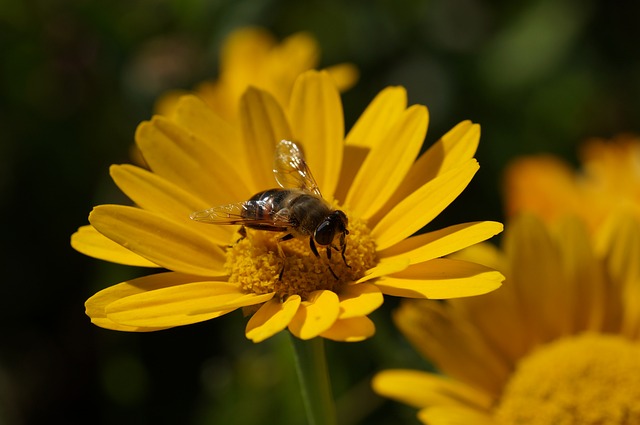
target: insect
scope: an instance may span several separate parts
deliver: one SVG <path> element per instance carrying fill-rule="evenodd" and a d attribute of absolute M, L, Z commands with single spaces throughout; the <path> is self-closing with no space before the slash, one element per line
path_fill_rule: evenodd
<path fill-rule="evenodd" d="M 191 219 L 200 222 L 222 225 L 241 225 L 240 233 L 242 237 L 246 236 L 245 227 L 257 230 L 286 233 L 277 240 L 279 255 L 284 258 L 284 253 L 279 243 L 296 238 L 308 238 L 310 249 L 316 257 L 320 257 L 318 247 L 326 249 L 326 256 L 330 261 L 332 249 L 340 252 L 345 265 L 350 268 L 345 257 L 348 218 L 343 211 L 332 209 L 330 205 L 322 196 L 315 180 L 306 162 L 301 148 L 293 141 L 283 140 L 276 145 L 273 173 L 280 187 L 266 190 L 255 194 L 247 201 L 218 206 L 191 214 Z M 337 281 L 338 277 L 328 264 L 329 270 Z M 282 280 L 284 264 L 278 278 Z"/>

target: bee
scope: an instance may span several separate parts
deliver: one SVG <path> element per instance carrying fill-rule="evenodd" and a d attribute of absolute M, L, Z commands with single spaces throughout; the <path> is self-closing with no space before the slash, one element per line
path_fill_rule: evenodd
<path fill-rule="evenodd" d="M 280 187 L 259 192 L 246 201 L 219 206 L 192 213 L 190 218 L 199 222 L 223 225 L 241 225 L 240 234 L 242 238 L 246 237 L 245 227 L 258 230 L 285 233 L 276 241 L 280 257 L 286 257 L 279 243 L 297 238 L 308 238 L 310 249 L 316 257 L 320 257 L 318 247 L 326 249 L 327 260 L 331 260 L 332 249 L 340 253 L 345 265 L 349 268 L 345 256 L 348 219 L 343 211 L 334 209 L 322 196 L 317 184 L 305 160 L 302 149 L 294 142 L 282 139 L 276 146 L 273 171 L 275 179 Z M 338 277 L 328 263 L 329 270 L 337 281 Z M 278 278 L 282 280 L 284 264 Z"/>

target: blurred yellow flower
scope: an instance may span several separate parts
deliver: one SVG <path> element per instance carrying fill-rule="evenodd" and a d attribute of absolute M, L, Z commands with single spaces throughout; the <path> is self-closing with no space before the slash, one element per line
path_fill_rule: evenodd
<path fill-rule="evenodd" d="M 268 92 L 250 87 L 240 100 L 239 126 L 229 125 L 195 96 L 182 97 L 172 117 L 157 116 L 139 126 L 135 138 L 150 171 L 130 165 L 112 165 L 111 175 L 117 185 L 137 206 L 98 205 L 89 216 L 90 226 L 81 227 L 71 240 L 73 248 L 88 255 L 116 263 L 169 269 L 165 272 L 131 280 L 102 290 L 86 302 L 87 313 L 96 325 L 114 330 L 151 331 L 208 320 L 242 307 L 253 314 L 247 325 L 246 336 L 257 343 L 286 328 L 302 340 L 319 336 L 340 341 L 357 341 L 371 336 L 376 329 L 367 315 L 382 305 L 383 294 L 416 298 L 449 298 L 482 294 L 500 287 L 503 275 L 485 266 L 441 257 L 487 239 L 503 230 L 500 222 L 466 223 L 410 237 L 433 219 L 461 193 L 479 168 L 474 156 L 479 141 L 480 127 L 467 121 L 460 123 L 417 159 L 428 125 L 428 110 L 419 104 L 408 107 L 405 89 L 398 87 L 385 88 L 371 103 L 345 138 L 340 93 L 327 72 L 307 71 L 296 82 L 286 110 Z M 306 159 L 325 200 L 348 215 L 345 260 L 312 255 L 308 238 L 277 242 L 278 233 L 247 229 L 247 238 L 238 236 L 238 226 L 215 226 L 189 220 L 192 212 L 249 199 L 254 194 L 277 186 L 272 171 L 275 146 L 282 139 L 297 141 L 304 148 Z M 278 255 L 278 242 L 286 256 Z"/>
<path fill-rule="evenodd" d="M 558 158 L 548 155 L 524 157 L 514 161 L 507 169 L 505 175 L 505 202 L 508 216 L 514 216 L 521 212 L 532 212 L 538 215 L 548 223 L 552 223 L 568 215 L 578 215 L 585 220 L 589 228 L 593 230 L 602 223 L 613 210 L 623 207 L 630 210 L 640 218 L 640 138 L 629 136 L 619 136 L 611 141 L 599 139 L 589 140 L 580 151 L 582 170 L 576 173 L 569 165 Z"/>
<path fill-rule="evenodd" d="M 224 119 L 231 120 L 237 117 L 239 100 L 246 89 L 251 86 L 267 91 L 282 105 L 287 104 L 296 78 L 305 71 L 314 69 L 319 65 L 320 49 L 315 39 L 308 33 L 300 32 L 287 37 L 280 43 L 265 29 L 254 27 L 244 27 L 231 32 L 224 42 L 221 49 L 219 74 L 217 79 L 200 83 L 193 92 Z M 355 84 L 358 78 L 358 70 L 354 65 L 345 63 L 332 66 L 325 69 L 332 77 L 339 90 L 346 90 Z M 175 90 L 167 93 L 160 98 L 155 106 L 158 114 L 169 115 L 174 111 L 179 99 L 186 91 Z"/>
<path fill-rule="evenodd" d="M 640 237 L 640 223 L 630 215 L 616 214 L 592 237 L 580 220 L 566 219 L 552 231 L 533 216 L 521 216 L 507 224 L 502 252 L 484 243 L 459 252 L 456 256 L 498 268 L 508 277 L 501 289 L 481 297 L 451 300 L 446 303 L 427 301 L 405 301 L 394 316 L 395 322 L 416 348 L 446 376 L 414 370 L 389 370 L 379 373 L 373 380 L 374 389 L 380 394 L 421 409 L 418 414 L 420 421 L 430 424 L 576 424 L 587 425 L 640 423 Z"/>

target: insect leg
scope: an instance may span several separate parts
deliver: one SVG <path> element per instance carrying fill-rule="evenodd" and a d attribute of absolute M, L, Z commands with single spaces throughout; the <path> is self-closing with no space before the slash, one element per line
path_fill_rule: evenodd
<path fill-rule="evenodd" d="M 309 242 L 310 240 L 310 248 L 312 252 L 313 252 L 316 257 L 320 257 L 320 256 L 313 240 L 313 237 L 310 237 Z"/>
<path fill-rule="evenodd" d="M 351 268 L 351 266 L 347 263 L 345 255 L 346 249 L 346 243 L 342 243 L 341 248 L 332 245 L 331 248 L 341 253 L 342 258 L 345 265 L 349 268 Z M 328 248 L 327 253 L 328 258 L 331 258 L 331 254 Z"/>
<path fill-rule="evenodd" d="M 236 244 L 247 237 L 247 232 L 245 226 L 241 226 L 238 231 L 238 233 L 240 236 L 236 242 Z"/>
<path fill-rule="evenodd" d="M 349 268 L 351 268 L 351 266 L 347 264 L 345 256 L 346 247 L 346 243 L 342 245 L 341 254 L 344 264 Z"/>
<path fill-rule="evenodd" d="M 279 274 L 279 280 L 282 280 L 283 275 L 285 267 L 285 261 L 286 257 L 282 248 L 280 245 L 280 242 L 290 240 L 294 238 L 294 236 L 293 235 L 289 233 L 278 239 L 276 243 L 279 255 L 282 258 L 283 262 L 282 267 Z"/>
<path fill-rule="evenodd" d="M 235 244 L 239 243 L 241 241 L 247 237 L 247 234 L 245 226 L 241 226 L 238 230 L 238 234 L 241 236 L 236 240 Z M 227 245 L 227 248 L 231 248 L 234 246 L 230 244 L 231 245 Z"/>
<path fill-rule="evenodd" d="M 280 238 L 279 237 L 279 241 L 285 241 L 290 240 L 294 238 L 293 234 L 290 233 L 286 235 Z"/>
<path fill-rule="evenodd" d="M 339 280 L 338 276 L 336 274 L 332 269 L 329 261 L 327 264 L 327 265 L 331 273 L 337 281 L 338 280 Z M 329 245 L 326 250 L 328 260 L 332 259 L 331 258 L 331 248 Z"/>
<path fill-rule="evenodd" d="M 316 257 L 320 258 L 320 256 L 316 246 L 313 240 L 313 236 L 310 239 L 310 247 L 312 251 Z M 331 273 L 337 281 L 338 280 L 340 279 L 338 277 L 332 269 L 329 263 L 327 263 L 327 265 Z M 331 254 L 330 247 L 327 247 L 327 257 L 329 261 L 331 258 Z"/>

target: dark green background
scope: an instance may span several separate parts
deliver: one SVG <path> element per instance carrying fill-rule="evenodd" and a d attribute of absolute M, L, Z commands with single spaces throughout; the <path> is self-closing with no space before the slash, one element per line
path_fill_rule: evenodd
<path fill-rule="evenodd" d="M 503 220 L 499 179 L 505 163 L 516 155 L 547 151 L 575 162 L 575 149 L 583 139 L 640 131 L 639 2 L 542 0 L 521 2 L 472 0 L 282 1 L 216 0 L 161 1 L 5 0 L 0 2 L 0 44 L 3 53 L 0 74 L 0 199 L 2 203 L 2 277 L 0 285 L 0 425 L 65 423 L 108 424 L 304 424 L 304 414 L 285 334 L 255 346 L 242 336 L 245 320 L 239 312 L 207 323 L 150 334 L 118 333 L 95 328 L 84 314 L 83 301 L 101 288 L 144 272 L 87 258 L 69 248 L 69 238 L 95 204 L 125 202 L 108 178 L 108 164 L 127 162 L 136 124 L 150 117 L 154 99 L 167 88 L 191 88 L 196 82 L 215 76 L 220 42 L 233 27 L 252 24 L 268 27 L 280 38 L 304 29 L 314 34 L 323 48 L 322 66 L 350 60 L 363 73 L 357 86 L 344 95 L 346 122 L 350 126 L 373 96 L 386 85 L 404 85 L 412 102 L 429 106 L 431 121 L 426 143 L 430 144 L 458 122 L 466 118 L 482 124 L 482 138 L 477 157 L 482 167 L 467 191 L 437 220 L 436 226 L 472 220 Z M 326 344 L 342 425 L 416 423 L 413 409 L 377 398 L 367 387 L 372 372 L 386 367 L 428 367 L 394 330 L 388 317 L 397 300 L 391 299 L 372 316 L 379 328 L 376 337 L 360 344 Z"/>

